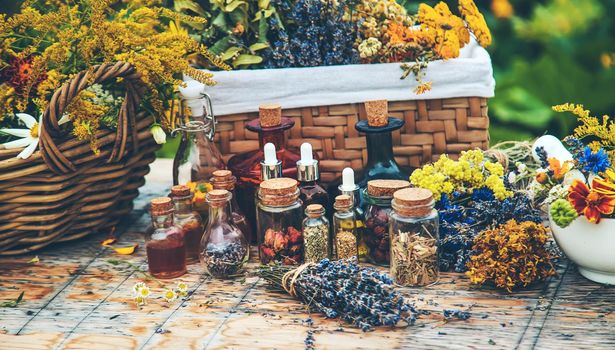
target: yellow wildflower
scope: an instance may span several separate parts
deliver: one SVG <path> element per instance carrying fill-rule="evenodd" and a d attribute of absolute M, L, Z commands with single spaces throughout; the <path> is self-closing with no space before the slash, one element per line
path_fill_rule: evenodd
<path fill-rule="evenodd" d="M 483 16 L 478 9 L 473 0 L 459 0 L 459 9 L 463 17 L 467 23 L 469 28 L 474 34 L 479 44 L 484 47 L 491 45 L 492 41 L 491 33 Z"/>
<path fill-rule="evenodd" d="M 415 92 L 417 95 L 422 94 L 432 89 L 432 82 L 425 82 L 420 84 L 415 88 Z"/>
<path fill-rule="evenodd" d="M 492 0 L 491 9 L 495 17 L 499 18 L 504 19 L 512 17 L 514 10 L 512 5 L 509 0 Z"/>

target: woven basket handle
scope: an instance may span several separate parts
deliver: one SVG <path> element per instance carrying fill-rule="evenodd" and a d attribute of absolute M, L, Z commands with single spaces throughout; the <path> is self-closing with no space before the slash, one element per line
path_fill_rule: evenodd
<path fill-rule="evenodd" d="M 61 151 L 55 141 L 61 139 L 65 133 L 60 128 L 58 123 L 70 101 L 78 95 L 81 91 L 94 84 L 117 78 L 123 78 L 123 83 L 126 88 L 126 94 L 118 115 L 118 125 L 113 148 L 106 163 L 117 162 L 125 156 L 129 133 L 131 138 L 133 153 L 138 150 L 138 141 L 136 125 L 136 112 L 144 92 L 145 87 L 135 69 L 131 64 L 124 62 L 116 62 L 95 66 L 90 70 L 79 72 L 54 93 L 47 108 L 43 114 L 40 139 L 40 146 L 43 159 L 51 171 L 60 174 L 76 171 L 75 165 Z"/>

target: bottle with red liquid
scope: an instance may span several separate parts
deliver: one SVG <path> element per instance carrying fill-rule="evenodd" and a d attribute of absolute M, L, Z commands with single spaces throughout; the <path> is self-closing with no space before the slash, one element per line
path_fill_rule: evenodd
<path fill-rule="evenodd" d="M 236 183 L 236 177 L 228 170 L 218 170 L 213 173 L 211 181 L 214 190 L 227 190 L 232 194 L 230 206 L 231 206 L 231 213 L 233 222 L 242 232 L 249 243 L 251 241 L 253 234 L 250 226 L 245 216 L 241 210 L 237 202 L 235 189 Z"/>
<path fill-rule="evenodd" d="M 237 178 L 237 194 L 241 210 L 245 213 L 253 231 L 256 231 L 255 203 L 254 199 L 259 185 L 263 180 L 261 176 L 261 162 L 265 159 L 264 148 L 265 144 L 272 143 L 276 150 L 277 157 L 281 162 L 283 177 L 296 178 L 297 174 L 296 163 L 301 157 L 296 149 L 286 148 L 285 131 L 293 127 L 295 123 L 291 118 L 282 118 L 281 107 L 277 104 L 259 105 L 259 118 L 246 123 L 246 129 L 258 133 L 259 141 L 259 146 L 257 150 L 233 156 L 228 162 L 228 167 Z"/>
<path fill-rule="evenodd" d="M 174 222 L 176 226 L 180 227 L 183 233 L 186 252 L 186 263 L 189 264 L 197 263 L 199 260 L 199 245 L 204 232 L 204 225 L 201 217 L 198 212 L 192 210 L 192 201 L 193 197 L 189 187 L 182 185 L 177 185 L 172 187 L 171 192 L 171 197 L 173 201 L 175 210 L 174 215 Z"/>
<path fill-rule="evenodd" d="M 168 197 L 152 198 L 150 213 L 151 211 L 152 225 L 146 232 L 145 243 L 148 261 L 149 273 L 156 278 L 165 279 L 176 278 L 186 273 L 186 252 L 182 230 L 178 227 L 174 225 L 174 209 L 172 200 Z"/>

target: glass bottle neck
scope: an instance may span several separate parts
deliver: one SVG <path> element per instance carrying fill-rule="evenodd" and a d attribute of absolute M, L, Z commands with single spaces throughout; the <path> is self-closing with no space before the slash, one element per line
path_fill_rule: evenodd
<path fill-rule="evenodd" d="M 192 200 L 191 196 L 186 198 L 173 198 L 174 206 L 175 210 L 175 214 L 187 214 L 191 212 L 192 212 Z"/>
<path fill-rule="evenodd" d="M 259 149 L 263 150 L 265 143 L 270 143 L 274 144 L 276 150 L 279 151 L 285 148 L 285 137 L 284 130 L 276 130 L 274 131 L 261 131 L 259 134 Z"/>
<path fill-rule="evenodd" d="M 381 133 L 372 133 L 366 134 L 367 147 L 368 157 L 368 164 L 373 164 L 386 161 L 394 161 L 394 158 L 392 142 L 392 136 L 390 132 L 383 132 Z"/>
<path fill-rule="evenodd" d="M 173 220 L 174 218 L 173 213 L 168 213 L 170 214 L 166 214 L 152 215 L 152 226 L 156 229 L 160 229 L 169 228 L 174 225 L 173 224 Z"/>
<path fill-rule="evenodd" d="M 217 203 L 213 206 L 210 202 L 209 209 L 209 225 L 218 224 L 222 222 L 231 222 L 230 217 L 231 219 L 231 202 L 230 200 L 223 203 Z"/>

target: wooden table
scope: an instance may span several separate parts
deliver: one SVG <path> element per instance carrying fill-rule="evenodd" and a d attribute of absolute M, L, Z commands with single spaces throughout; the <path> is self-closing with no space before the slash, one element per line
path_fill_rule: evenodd
<path fill-rule="evenodd" d="M 427 288 L 408 288 L 401 290 L 421 308 L 432 311 L 431 315 L 421 317 L 414 327 L 383 328 L 366 333 L 341 323 L 308 313 L 303 305 L 287 295 L 269 290 L 263 281 L 249 273 L 244 280 L 222 281 L 204 278 L 201 266 L 190 266 L 189 273 L 177 279 L 188 283 L 193 294 L 187 299 L 168 304 L 160 296 L 165 289 L 154 282 L 147 282 L 153 293 L 146 306 L 139 308 L 132 301 L 132 286 L 144 278 L 133 268 L 121 268 L 108 262 L 113 259 L 123 259 L 137 267 L 147 268 L 144 248 L 140 247 L 134 255 L 122 256 L 99 245 L 105 234 L 76 242 L 57 245 L 31 255 L 0 259 L 0 301 L 15 299 L 21 292 L 25 292 L 24 301 L 14 308 L 0 308 L 0 349 L 74 349 L 79 348 L 150 349 L 256 349 L 303 349 L 308 330 L 313 329 L 316 349 L 407 349 L 570 349 L 615 349 L 615 289 L 592 283 L 580 276 L 573 264 L 563 260 L 558 267 L 559 275 L 524 291 L 508 294 L 486 288 L 478 289 L 469 285 L 468 280 L 459 274 L 446 273 L 437 285 Z M 135 209 L 118 230 L 120 244 L 143 243 L 143 231 L 150 219 L 144 208 L 151 198 L 168 192 L 166 186 L 151 179 L 135 203 Z M 443 322 L 442 310 L 446 308 L 471 309 L 472 317 L 466 321 Z M 305 322 L 310 316 L 315 323 L 311 328 Z M 169 288 L 177 284 L 175 280 L 163 283 Z M 41 260 L 37 263 L 29 262 L 36 254 Z M 249 270 L 253 273 L 256 263 L 251 262 Z"/>

